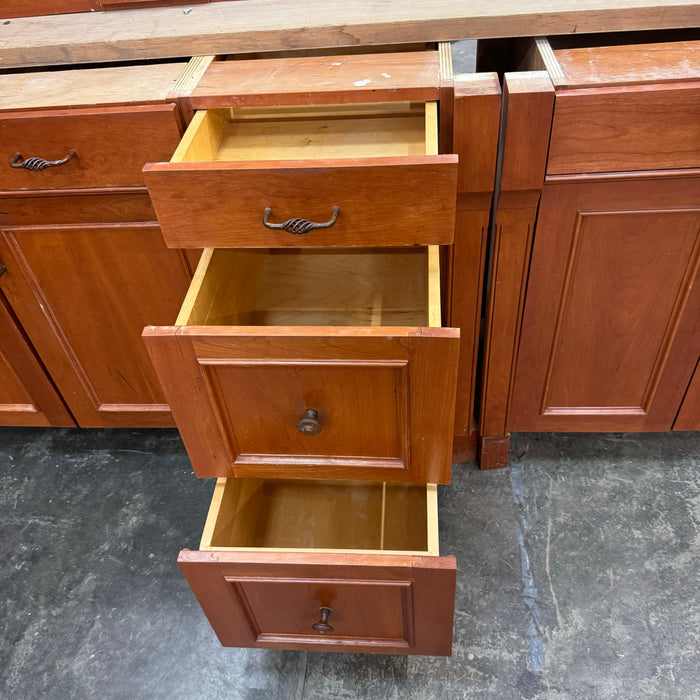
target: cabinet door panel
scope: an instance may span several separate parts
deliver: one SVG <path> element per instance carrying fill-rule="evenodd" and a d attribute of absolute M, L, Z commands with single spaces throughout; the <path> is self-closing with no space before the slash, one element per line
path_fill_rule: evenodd
<path fill-rule="evenodd" d="M 49 379 L 5 304 L 4 300 L 0 296 L 0 425 L 43 426 L 75 426 L 74 422 Z"/>
<path fill-rule="evenodd" d="M 80 425 L 84 427 L 137 426 L 173 426 L 168 407 L 140 337 L 143 326 L 158 319 L 165 323 L 174 320 L 190 279 L 189 267 L 182 253 L 165 248 L 159 228 L 153 223 L 123 224 L 36 226 L 5 228 L 0 237 L 0 256 L 9 269 L 0 282 L 22 324 Z"/>
<path fill-rule="evenodd" d="M 511 430 L 670 430 L 700 351 L 700 291 L 696 283 L 700 258 L 700 179 L 690 177 L 555 184 L 545 186 L 537 224 L 509 424 Z"/>

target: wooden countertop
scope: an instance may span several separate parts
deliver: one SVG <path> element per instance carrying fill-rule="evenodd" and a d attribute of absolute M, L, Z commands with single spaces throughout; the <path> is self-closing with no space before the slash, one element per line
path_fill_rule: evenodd
<path fill-rule="evenodd" d="M 240 53 L 449 40 L 693 27 L 700 26 L 700 4 L 699 0 L 479 0 L 394 0 L 390 2 L 367 0 L 242 0 L 200 5 L 0 20 L 0 69 L 76 63 L 125 61 L 210 54 Z"/>

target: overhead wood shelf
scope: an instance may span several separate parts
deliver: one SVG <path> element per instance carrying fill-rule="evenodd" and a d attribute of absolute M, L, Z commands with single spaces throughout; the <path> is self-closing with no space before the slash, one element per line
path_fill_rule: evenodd
<path fill-rule="evenodd" d="M 700 3 L 695 0 L 497 0 L 434 0 L 417 4 L 412 0 L 396 0 L 384 3 L 361 0 L 248 0 L 201 5 L 117 11 L 106 13 L 81 13 L 0 21 L 0 68 L 9 68 L 91 62 L 124 61 L 209 54 L 241 53 L 449 40 L 696 27 L 700 25 Z"/>

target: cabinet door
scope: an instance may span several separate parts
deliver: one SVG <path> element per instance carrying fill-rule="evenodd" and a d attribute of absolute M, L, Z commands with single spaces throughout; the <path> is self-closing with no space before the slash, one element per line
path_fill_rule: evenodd
<path fill-rule="evenodd" d="M 19 320 L 77 421 L 83 427 L 163 427 L 175 425 L 140 336 L 146 323 L 172 323 L 192 276 L 183 253 L 166 249 L 159 228 L 153 223 L 102 224 L 3 227 L 0 237 L 0 259 L 8 269 L 0 284 Z"/>
<path fill-rule="evenodd" d="M 0 295 L 0 425 L 25 426 L 74 426 L 75 424 L 48 377 L 15 321 L 4 300 Z"/>
<path fill-rule="evenodd" d="M 536 229 L 508 428 L 514 430 L 609 431 L 663 431 L 670 430 L 700 354 L 700 288 L 698 273 L 700 254 L 700 177 L 630 177 L 581 179 L 545 185 Z"/>

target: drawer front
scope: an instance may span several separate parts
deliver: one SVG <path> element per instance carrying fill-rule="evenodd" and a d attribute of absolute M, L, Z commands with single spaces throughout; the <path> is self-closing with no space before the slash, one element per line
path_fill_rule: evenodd
<path fill-rule="evenodd" d="M 0 117 L 0 190 L 44 190 L 70 188 L 142 185 L 144 181 L 142 172 L 143 164 L 150 160 L 168 158 L 179 141 L 181 131 L 178 111 L 174 104 L 133 107 L 114 107 L 5 114 Z M 46 161 L 61 161 L 67 159 L 64 163 L 44 168 Z M 29 169 L 10 166 L 14 159 L 17 166 L 26 163 Z"/>
<path fill-rule="evenodd" d="M 666 85 L 653 85 L 558 92 L 556 98 L 547 170 L 548 175 L 572 173 L 670 169 L 696 167 L 700 164 L 700 82 Z"/>
<path fill-rule="evenodd" d="M 355 479 L 448 483 L 450 478 L 459 330 L 438 328 L 206 327 L 147 327 L 143 333 L 146 345 L 198 477 L 249 476 Z"/>
<path fill-rule="evenodd" d="M 167 244 L 171 247 L 214 247 L 218 248 L 261 247 L 401 246 L 419 244 L 451 244 L 454 238 L 457 168 L 457 155 L 296 161 L 216 163 L 161 163 L 147 165 L 144 175 Z M 337 219 L 330 226 L 302 233 L 266 227 L 263 222 L 265 210 L 270 208 L 269 223 L 280 224 L 296 218 L 316 223 L 331 221 L 333 206 L 338 207 Z"/>
<path fill-rule="evenodd" d="M 364 554 L 282 553 L 258 554 L 223 552 L 201 552 L 185 550 L 180 553 L 178 562 L 202 608 L 223 645 L 327 651 L 449 655 L 451 651 L 456 571 L 454 557 L 426 557 Z"/>

